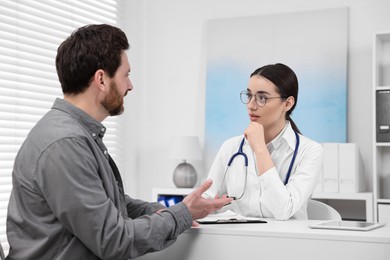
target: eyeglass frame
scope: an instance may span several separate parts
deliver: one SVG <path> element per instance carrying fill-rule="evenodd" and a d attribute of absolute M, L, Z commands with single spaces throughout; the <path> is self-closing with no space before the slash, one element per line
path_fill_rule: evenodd
<path fill-rule="evenodd" d="M 255 97 L 255 103 L 260 107 L 265 107 L 267 103 L 268 99 L 273 99 L 278 98 L 287 99 L 286 97 L 280 96 L 276 97 L 270 96 L 272 97 L 267 97 L 266 95 L 257 93 L 256 94 L 252 94 L 250 91 L 246 90 L 240 92 L 240 99 L 243 104 L 249 104 L 252 100 L 253 97 Z M 264 97 L 264 104 L 259 104 L 260 100 L 258 99 L 258 95 L 262 95 L 260 96 Z M 244 94 L 246 99 L 248 97 L 250 96 L 250 98 L 248 98 L 248 102 L 245 102 L 242 97 Z"/>

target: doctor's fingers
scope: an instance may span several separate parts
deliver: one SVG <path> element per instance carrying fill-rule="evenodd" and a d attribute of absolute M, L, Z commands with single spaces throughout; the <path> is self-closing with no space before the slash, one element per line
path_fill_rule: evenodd
<path fill-rule="evenodd" d="M 252 149 L 259 145 L 265 145 L 265 141 L 264 132 L 263 126 L 257 123 L 251 122 L 255 124 L 252 125 L 252 124 L 245 130 L 244 134 Z"/>
<path fill-rule="evenodd" d="M 246 137 L 251 136 L 263 137 L 264 139 L 264 130 L 263 125 L 260 124 L 256 122 L 250 122 L 250 123 L 244 132 L 244 133 Z"/>

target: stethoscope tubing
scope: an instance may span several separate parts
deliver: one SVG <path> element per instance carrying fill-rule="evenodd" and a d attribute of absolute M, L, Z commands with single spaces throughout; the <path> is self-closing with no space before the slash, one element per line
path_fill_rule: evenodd
<path fill-rule="evenodd" d="M 248 160 L 247 155 L 243 152 L 243 148 L 245 141 L 245 137 L 244 137 L 241 142 L 239 148 L 239 149 L 236 153 L 232 155 L 228 163 L 228 167 L 230 167 L 235 157 L 242 155 L 244 157 L 245 163 L 246 168 L 248 165 Z"/>
<path fill-rule="evenodd" d="M 298 134 L 295 130 L 294 132 L 296 137 L 296 143 L 294 153 L 290 164 L 289 167 L 286 177 L 285 182 L 284 180 L 284 185 L 287 185 L 288 182 L 292 171 L 292 168 L 294 164 L 298 151 L 300 143 L 300 139 Z"/>
<path fill-rule="evenodd" d="M 220 191 L 222 191 L 223 184 L 225 181 L 228 170 L 230 167 L 234 159 L 239 156 L 243 156 L 244 157 L 245 165 L 245 181 L 244 188 L 242 194 L 238 197 L 233 197 L 234 200 L 238 200 L 242 198 L 244 195 L 246 190 L 247 180 L 248 156 L 243 152 L 243 147 L 245 143 L 245 137 L 244 137 L 241 142 L 238 151 L 232 155 L 228 162 L 227 167 L 225 171 L 221 185 Z M 298 151 L 300 143 L 300 138 L 297 132 L 295 131 L 294 131 L 296 138 L 296 142 L 294 151 L 293 156 L 290 163 L 284 184 L 285 186 L 288 183 L 292 170 Z"/>

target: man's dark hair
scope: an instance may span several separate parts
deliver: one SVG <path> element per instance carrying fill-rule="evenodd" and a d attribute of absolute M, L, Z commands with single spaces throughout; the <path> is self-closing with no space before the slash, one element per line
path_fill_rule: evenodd
<path fill-rule="evenodd" d="M 102 69 L 111 77 L 113 77 L 121 63 L 121 53 L 129 48 L 129 44 L 126 36 L 123 31 L 116 27 L 105 24 L 99 25 L 87 25 L 76 30 L 60 45 L 57 51 L 56 62 L 56 68 L 59 80 L 64 94 L 78 94 L 84 92 L 88 86 L 92 77 L 98 69 Z"/>

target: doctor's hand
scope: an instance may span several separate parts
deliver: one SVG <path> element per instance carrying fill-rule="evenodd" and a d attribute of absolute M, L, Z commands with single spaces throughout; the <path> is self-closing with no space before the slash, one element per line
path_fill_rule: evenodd
<path fill-rule="evenodd" d="M 255 155 L 256 159 L 256 163 L 258 171 L 258 176 L 260 176 L 270 169 L 274 167 L 274 164 L 271 157 L 266 144 L 263 125 L 256 122 L 251 122 L 247 128 L 244 132 L 244 134 L 249 144 Z"/>
<path fill-rule="evenodd" d="M 264 134 L 264 130 L 263 126 L 259 123 L 255 122 L 250 122 L 249 126 L 247 128 L 244 132 L 245 137 L 249 143 L 253 151 L 257 151 L 261 149 L 266 149 L 266 146 Z"/>
<path fill-rule="evenodd" d="M 205 181 L 202 185 L 183 199 L 183 203 L 187 206 L 194 220 L 206 217 L 206 216 L 215 211 L 220 209 L 224 206 L 232 202 L 233 198 L 228 198 L 224 194 L 220 199 L 217 195 L 214 199 L 207 199 L 202 197 L 202 194 L 211 187 L 213 181 L 209 179 Z"/>

